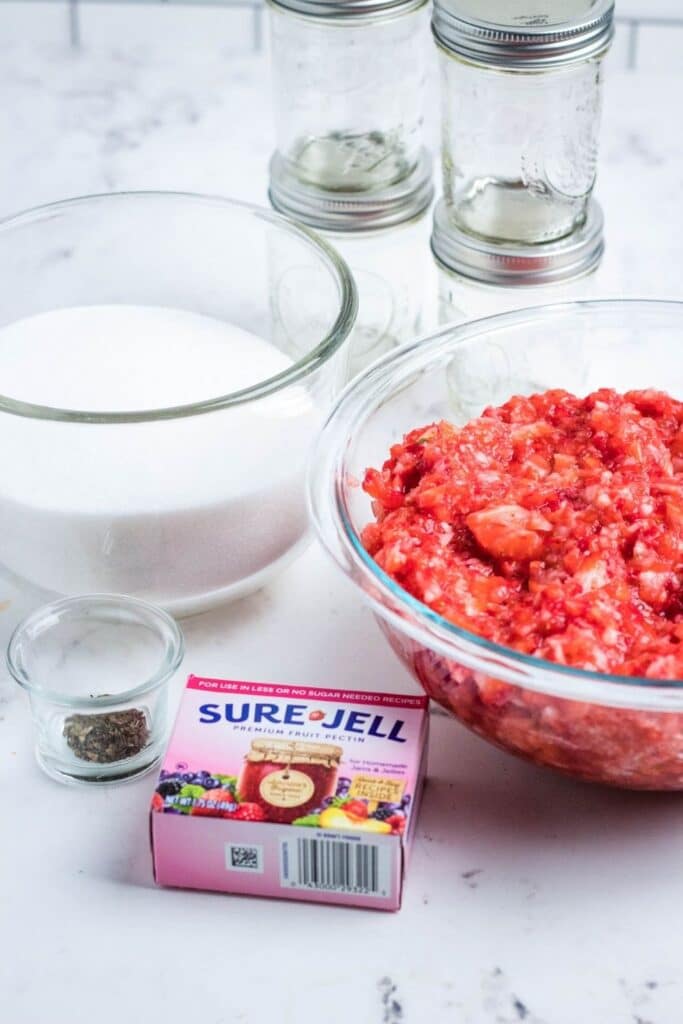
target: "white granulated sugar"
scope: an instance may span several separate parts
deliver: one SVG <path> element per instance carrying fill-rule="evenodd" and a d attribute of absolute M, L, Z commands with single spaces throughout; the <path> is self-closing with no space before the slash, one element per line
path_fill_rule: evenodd
<path fill-rule="evenodd" d="M 188 612 L 256 587 L 271 564 L 285 558 L 307 531 L 302 481 L 305 458 L 319 416 L 304 386 L 291 385 L 286 391 L 211 414 L 135 424 L 70 424 L 0 414 L 0 559 L 11 571 L 44 588 L 63 593 L 102 591 L 136 594 Z M 0 330 L 0 392 L 10 398 L 66 409 L 119 412 L 185 405 L 244 389 L 289 368 L 291 360 L 267 341 L 228 323 L 181 310 L 121 305 L 57 309 L 10 324 Z"/>

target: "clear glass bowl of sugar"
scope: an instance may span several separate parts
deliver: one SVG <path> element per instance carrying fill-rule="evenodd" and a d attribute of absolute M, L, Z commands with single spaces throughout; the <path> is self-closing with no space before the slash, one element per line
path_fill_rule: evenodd
<path fill-rule="evenodd" d="M 29 695 L 34 727 L 36 757 L 43 770 L 55 780 L 70 783 L 98 783 L 130 780 L 150 770 L 158 762 L 168 736 L 168 684 L 183 660 L 184 645 L 181 631 L 171 616 L 149 603 L 118 595 L 87 595 L 54 601 L 35 610 L 16 627 L 7 648 L 7 666 L 13 678 Z"/>
<path fill-rule="evenodd" d="M 225 199 L 170 193 L 126 193 L 75 199 L 30 211 L 0 223 L 0 468 L 0 563 L 5 579 L 55 594 L 122 593 L 150 600 L 176 615 L 191 614 L 259 588 L 301 550 L 308 536 L 303 477 L 310 441 L 345 374 L 346 340 L 356 316 L 355 285 L 343 261 L 324 243 L 279 215 Z"/>

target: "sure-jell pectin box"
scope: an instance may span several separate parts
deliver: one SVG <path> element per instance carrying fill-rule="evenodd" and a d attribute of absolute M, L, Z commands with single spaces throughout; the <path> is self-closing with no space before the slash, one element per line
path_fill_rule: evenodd
<path fill-rule="evenodd" d="M 151 832 L 155 879 L 161 885 L 353 905 L 395 911 L 401 904 L 407 854 L 415 827 L 424 777 L 429 715 L 426 697 L 189 677 L 152 802 Z"/>

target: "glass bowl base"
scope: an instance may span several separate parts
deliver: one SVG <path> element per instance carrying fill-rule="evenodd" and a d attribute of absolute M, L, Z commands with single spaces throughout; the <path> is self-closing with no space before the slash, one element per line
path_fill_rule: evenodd
<path fill-rule="evenodd" d="M 127 764 L 122 762 L 118 765 L 94 765 L 84 766 L 81 770 L 76 764 L 67 765 L 45 754 L 38 748 L 35 752 L 36 760 L 39 766 L 47 776 L 56 781 L 68 785 L 106 785 L 132 781 L 152 772 L 159 764 L 161 759 L 161 752 L 151 753 L 150 757 Z"/>

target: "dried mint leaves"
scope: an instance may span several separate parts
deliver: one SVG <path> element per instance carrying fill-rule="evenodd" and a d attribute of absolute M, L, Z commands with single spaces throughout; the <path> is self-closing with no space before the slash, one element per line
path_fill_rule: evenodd
<path fill-rule="evenodd" d="M 148 743 L 150 734 L 145 713 L 138 708 L 119 711 L 94 714 L 72 714 L 64 720 L 63 734 L 69 747 L 79 759 L 102 764 L 118 761 L 138 754 Z"/>

